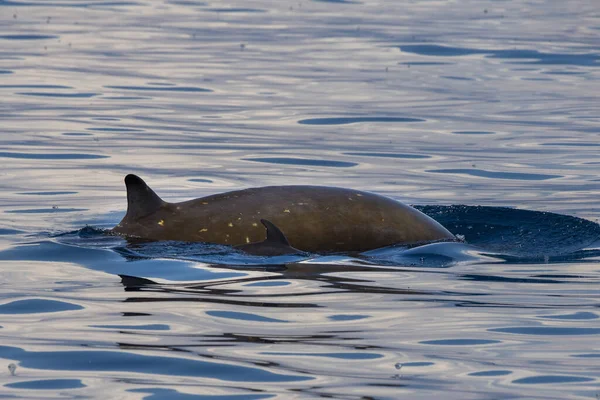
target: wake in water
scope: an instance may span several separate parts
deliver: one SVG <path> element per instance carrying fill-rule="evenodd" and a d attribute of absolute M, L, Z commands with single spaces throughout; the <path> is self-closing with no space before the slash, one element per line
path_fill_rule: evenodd
<path fill-rule="evenodd" d="M 150 259 L 160 258 L 192 261 L 221 265 L 278 265 L 306 261 L 313 263 L 336 262 L 400 266 L 448 267 L 456 264 L 490 262 L 529 263 L 549 263 L 582 260 L 600 256 L 600 225 L 580 218 L 551 213 L 522 210 L 508 208 L 458 205 L 454 206 L 415 206 L 421 211 L 438 221 L 465 242 L 452 242 L 432 243 L 415 247 L 405 246 L 392 246 L 357 254 L 349 254 L 324 257 L 317 254 L 303 254 L 266 257 L 251 256 L 227 246 L 214 244 L 167 241 L 154 242 L 150 241 L 127 242 L 119 237 L 105 235 L 103 230 L 87 227 L 78 231 L 60 235 L 55 238 L 60 243 L 84 247 L 110 248 L 129 260 Z"/>

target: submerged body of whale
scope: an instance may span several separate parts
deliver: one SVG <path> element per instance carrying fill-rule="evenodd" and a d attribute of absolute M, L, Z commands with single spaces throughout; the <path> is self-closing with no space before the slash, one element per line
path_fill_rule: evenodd
<path fill-rule="evenodd" d="M 259 243 L 265 240 L 265 228 L 260 224 L 263 219 L 270 221 L 286 235 L 290 247 L 304 251 L 320 253 L 339 252 L 359 252 L 397 244 L 414 244 L 456 239 L 451 233 L 434 220 L 413 208 L 392 199 L 371 193 L 342 188 L 313 186 L 271 186 L 234 191 L 178 203 L 165 203 L 141 178 L 130 174 L 125 179 L 127 190 L 128 208 L 125 217 L 112 231 L 119 234 L 153 240 L 167 240 L 205 242 L 236 246 Z"/>

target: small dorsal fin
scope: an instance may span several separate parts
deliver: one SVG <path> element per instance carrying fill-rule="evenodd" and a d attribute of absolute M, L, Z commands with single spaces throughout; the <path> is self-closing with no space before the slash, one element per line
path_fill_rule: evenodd
<path fill-rule="evenodd" d="M 128 205 L 126 217 L 127 219 L 134 220 L 148 215 L 158 210 L 165 202 L 139 177 L 133 174 L 130 174 L 125 177 L 125 183 L 127 190 L 127 199 Z"/>
<path fill-rule="evenodd" d="M 271 222 L 265 219 L 260 219 L 261 223 L 265 226 L 266 230 L 266 238 L 265 242 L 274 243 L 290 246 L 290 245 L 286 237 L 280 229 Z"/>

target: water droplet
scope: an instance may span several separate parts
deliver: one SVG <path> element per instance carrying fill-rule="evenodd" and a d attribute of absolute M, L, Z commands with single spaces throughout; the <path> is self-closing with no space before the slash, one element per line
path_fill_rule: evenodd
<path fill-rule="evenodd" d="M 16 364 L 12 363 L 8 365 L 8 368 L 12 376 L 14 376 L 16 374 L 16 370 L 17 368 Z"/>
<path fill-rule="evenodd" d="M 399 362 L 395 364 L 395 368 L 398 370 L 400 370 L 402 367 L 403 366 L 401 362 L 400 364 Z"/>

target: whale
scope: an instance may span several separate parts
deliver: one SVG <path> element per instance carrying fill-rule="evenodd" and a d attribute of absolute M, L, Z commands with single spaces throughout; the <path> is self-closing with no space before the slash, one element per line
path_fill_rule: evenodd
<path fill-rule="evenodd" d="M 250 188 L 222 193 L 182 202 L 173 203 L 162 200 L 138 175 L 130 174 L 125 177 L 127 196 L 127 211 L 122 220 L 112 229 L 112 233 L 127 237 L 159 241 L 164 240 L 213 243 L 238 247 L 243 250 L 245 246 L 253 251 L 262 244 L 265 248 L 274 243 L 266 238 L 271 230 L 278 249 L 287 248 L 312 253 L 349 253 L 366 251 L 394 245 L 415 245 L 441 241 L 454 241 L 459 240 L 438 222 L 412 207 L 390 198 L 373 193 L 346 188 L 306 185 L 272 186 Z"/>

